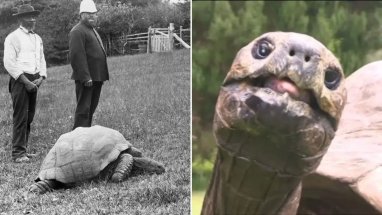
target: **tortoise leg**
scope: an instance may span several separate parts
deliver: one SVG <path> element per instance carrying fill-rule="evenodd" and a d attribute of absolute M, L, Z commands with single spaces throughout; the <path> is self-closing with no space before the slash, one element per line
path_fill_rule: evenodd
<path fill-rule="evenodd" d="M 134 147 L 132 147 L 128 149 L 127 152 L 127 153 L 132 155 L 134 157 L 142 157 L 142 151 Z"/>
<path fill-rule="evenodd" d="M 144 157 L 136 158 L 134 156 L 134 167 L 135 167 L 146 172 L 160 174 L 164 173 L 165 171 L 164 165 L 152 159 Z"/>
<path fill-rule="evenodd" d="M 120 182 L 126 178 L 130 173 L 132 169 L 133 163 L 133 155 L 124 153 L 120 155 L 120 157 L 117 162 L 118 162 L 113 174 L 111 177 L 111 181 L 114 182 Z"/>
<path fill-rule="evenodd" d="M 43 180 L 36 182 L 29 187 L 28 191 L 33 193 L 44 194 L 44 193 L 53 191 L 54 188 L 55 190 L 58 186 L 58 185 L 57 181 L 53 180 Z"/>

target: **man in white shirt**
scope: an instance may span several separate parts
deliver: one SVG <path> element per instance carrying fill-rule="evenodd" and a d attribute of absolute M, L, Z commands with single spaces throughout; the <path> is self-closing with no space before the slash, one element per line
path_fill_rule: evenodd
<path fill-rule="evenodd" d="M 36 156 L 33 154 L 28 154 L 26 150 L 30 131 L 30 126 L 33 120 L 35 113 L 37 95 L 37 91 L 43 81 L 47 77 L 46 68 L 46 64 L 43 51 L 43 45 L 41 37 L 34 32 L 36 22 L 36 18 L 40 12 L 36 10 L 30 5 L 26 4 L 19 7 L 17 13 L 12 15 L 19 19 L 20 26 L 6 37 L 4 44 L 4 66 L 11 77 L 9 84 L 9 91 L 11 95 L 13 106 L 13 126 L 12 149 L 12 157 L 13 161 L 18 163 L 23 162 L 28 162 L 31 157 Z"/>

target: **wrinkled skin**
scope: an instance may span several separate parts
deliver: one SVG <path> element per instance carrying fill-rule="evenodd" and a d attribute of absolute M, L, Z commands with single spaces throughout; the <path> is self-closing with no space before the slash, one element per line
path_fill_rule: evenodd
<path fill-rule="evenodd" d="M 271 32 L 260 36 L 239 51 L 222 85 L 216 105 L 213 129 L 218 149 L 213 175 L 203 205 L 202 214 L 295 214 L 298 206 L 301 193 L 301 181 L 303 177 L 313 172 L 318 166 L 329 146 L 337 128 L 346 99 L 346 91 L 344 85 L 344 76 L 340 63 L 332 53 L 323 45 L 312 37 L 303 34 L 280 32 Z"/>

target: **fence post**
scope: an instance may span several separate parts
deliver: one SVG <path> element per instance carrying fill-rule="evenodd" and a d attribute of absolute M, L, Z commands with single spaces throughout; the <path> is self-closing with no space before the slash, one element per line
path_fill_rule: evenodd
<path fill-rule="evenodd" d="M 168 29 L 169 41 L 169 45 L 170 51 L 173 51 L 173 38 L 174 24 L 172 23 L 170 23 L 169 30 Z"/>
<path fill-rule="evenodd" d="M 147 53 L 151 53 L 151 36 L 152 32 L 151 34 L 152 31 L 151 26 L 149 26 L 148 31 L 147 46 Z"/>
<path fill-rule="evenodd" d="M 124 55 L 125 49 L 123 44 L 124 44 L 125 37 L 125 33 L 123 31 L 122 34 L 122 40 L 121 38 L 122 44 L 122 48 L 121 52 L 122 50 L 122 55 Z"/>

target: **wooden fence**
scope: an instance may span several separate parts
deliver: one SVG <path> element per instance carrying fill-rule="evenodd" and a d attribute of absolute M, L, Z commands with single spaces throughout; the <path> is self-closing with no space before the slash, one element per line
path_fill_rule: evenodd
<path fill-rule="evenodd" d="M 127 35 L 123 35 L 119 37 L 113 38 L 110 43 L 106 47 L 107 53 L 111 54 L 110 50 L 123 55 L 127 54 L 146 53 L 160 52 L 171 51 L 175 49 L 184 48 L 190 48 L 190 29 L 185 29 L 181 26 L 179 30 L 175 30 L 172 22 L 168 28 L 149 28 L 147 32 Z"/>

